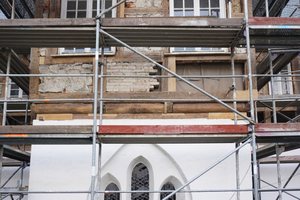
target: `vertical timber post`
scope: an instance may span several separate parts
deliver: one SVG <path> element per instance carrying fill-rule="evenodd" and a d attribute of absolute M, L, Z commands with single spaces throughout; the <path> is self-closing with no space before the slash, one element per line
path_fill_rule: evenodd
<path fill-rule="evenodd" d="M 251 59 L 250 44 L 250 36 L 249 25 L 249 21 L 248 16 L 249 18 L 248 9 L 248 1 L 244 0 L 244 4 L 246 32 L 246 40 L 247 52 L 248 70 L 249 88 L 250 104 L 251 116 L 251 120 L 254 121 L 254 103 L 253 94 L 252 75 Z M 253 171 L 253 187 L 254 191 L 253 192 L 254 200 L 259 200 L 258 195 L 258 179 L 256 149 L 256 143 L 255 128 L 254 124 L 250 124 L 250 126 L 252 133 L 252 147 Z"/>

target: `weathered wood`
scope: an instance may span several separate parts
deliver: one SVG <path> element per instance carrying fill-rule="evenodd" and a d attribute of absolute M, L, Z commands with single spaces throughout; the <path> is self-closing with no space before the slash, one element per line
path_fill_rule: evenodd
<path fill-rule="evenodd" d="M 63 64 L 80 63 L 92 63 L 94 58 L 92 55 L 87 57 L 83 57 L 67 56 L 52 56 L 50 55 L 51 57 L 51 59 L 47 59 L 45 60 L 45 64 Z"/>
<path fill-rule="evenodd" d="M 43 0 L 39 0 L 35 2 L 35 6 L 34 17 L 37 18 L 43 18 Z"/>
<path fill-rule="evenodd" d="M 25 137 L 29 136 L 26 134 L 56 134 L 54 133 L 61 134 L 73 134 L 88 133 L 88 134 L 92 133 L 92 126 L 86 125 L 74 126 L 76 125 L 68 126 L 62 125 L 60 126 L 5 126 L 1 127 L 0 132 L 0 134 L 4 134 L 3 138 L 4 137 Z"/>
<path fill-rule="evenodd" d="M 279 123 L 275 124 L 256 124 L 255 127 L 255 131 L 258 132 L 284 132 L 299 131 L 300 129 L 300 124 L 293 123 Z"/>
<path fill-rule="evenodd" d="M 162 0 L 162 4 L 163 12 L 162 11 L 163 17 L 168 17 L 169 15 L 169 1 L 167 0 Z"/>
<path fill-rule="evenodd" d="M 218 103 L 209 103 L 205 102 L 207 103 L 174 103 L 173 106 L 173 112 L 176 113 L 200 113 L 219 112 L 229 112 L 230 110 L 222 105 Z M 241 112 L 246 112 L 250 110 L 249 104 L 243 103 L 237 103 L 237 110 Z M 228 105 L 233 108 L 233 104 L 231 103 L 226 104 Z"/>
<path fill-rule="evenodd" d="M 76 103 L 73 104 L 69 103 L 65 104 L 61 103 L 62 104 L 32 104 L 31 107 L 31 112 L 33 112 L 39 114 L 44 114 L 63 113 L 92 113 L 93 111 L 93 105 L 91 104 Z"/>
<path fill-rule="evenodd" d="M 231 57 L 228 53 L 228 55 L 220 54 L 213 54 L 209 55 L 207 54 L 195 55 L 187 54 L 184 54 L 180 55 L 176 55 L 176 62 L 180 63 L 183 62 L 229 62 L 231 61 Z M 247 55 L 245 54 L 235 54 L 234 58 L 235 62 L 245 62 L 247 59 Z M 168 54 L 173 56 L 175 54 Z M 169 55 L 164 55 L 167 56 Z"/>
<path fill-rule="evenodd" d="M 208 113 L 208 119 L 232 119 L 233 121 L 234 117 L 234 113 L 233 112 L 229 113 L 231 112 L 224 112 L 220 113 L 219 112 L 215 113 Z M 237 119 L 245 119 L 241 117 L 242 116 L 237 115 Z M 241 112 L 242 114 L 247 115 L 247 113 L 245 112 Z"/>
<path fill-rule="evenodd" d="M 125 15 L 132 14 L 136 15 L 137 14 L 160 14 L 164 11 L 163 8 L 159 7 L 155 8 L 157 7 L 152 7 L 154 8 L 125 8 L 125 12 L 124 10 Z"/>
<path fill-rule="evenodd" d="M 161 78 L 160 81 L 160 88 L 162 92 L 167 92 L 168 90 L 168 78 Z M 169 62 L 168 58 L 164 56 L 163 59 L 163 66 L 166 66 L 164 67 L 169 68 Z M 165 70 L 161 70 L 161 75 L 168 75 L 168 74 Z"/>
<path fill-rule="evenodd" d="M 119 18 L 123 18 L 126 16 L 124 15 L 125 9 L 125 3 L 122 3 L 122 4 L 118 6 L 117 11 L 119 15 L 118 14 Z"/>
<path fill-rule="evenodd" d="M 200 92 L 197 91 L 193 92 L 189 92 L 182 91 L 178 92 L 154 92 L 156 93 L 150 92 L 105 92 L 103 93 L 103 97 L 107 99 L 197 99 L 205 99 L 210 100 L 210 98 Z M 32 99 L 54 99 L 87 98 L 93 98 L 93 93 L 41 93 L 37 94 L 33 94 L 29 97 Z M 232 99 L 232 93 L 228 94 L 226 97 L 227 91 L 207 91 L 207 92 L 216 97 L 220 99 Z"/>
<path fill-rule="evenodd" d="M 300 69 L 300 57 L 298 56 L 292 61 L 291 66 L 291 70 L 296 72 L 293 72 L 293 74 L 300 74 L 300 72 L 298 72 Z M 293 94 L 299 94 L 300 92 L 300 77 L 292 77 L 293 80 L 297 80 L 293 82 L 292 81 L 293 87 Z"/>
<path fill-rule="evenodd" d="M 60 18 L 61 8 L 61 1 L 59 0 L 54 0 L 50 1 L 50 7 L 49 18 Z"/>
<path fill-rule="evenodd" d="M 135 99 L 210 99 L 210 98 L 200 92 L 197 91 L 193 92 L 179 91 L 181 92 L 159 92 L 155 93 L 149 92 L 108 92 L 104 93 L 104 98 L 114 98 Z M 232 93 L 231 93 L 227 96 L 226 97 L 227 91 L 207 91 L 207 92 L 216 97 L 220 99 L 232 99 Z"/>
<path fill-rule="evenodd" d="M 52 58 L 54 58 L 50 55 L 57 54 L 58 54 L 58 49 L 56 48 L 46 48 L 46 54 L 44 62 L 44 64 L 49 63 L 53 62 L 52 61 Z"/>
<path fill-rule="evenodd" d="M 39 74 L 39 64 L 40 52 L 38 48 L 32 48 L 31 51 L 31 60 L 30 73 L 33 74 Z M 38 93 L 39 81 L 39 78 L 37 77 L 30 77 L 29 84 L 29 98 L 34 98 L 31 96 L 39 94 Z"/>
<path fill-rule="evenodd" d="M 0 27 L 50 27 L 73 27 L 77 26 L 84 27 L 95 27 L 96 24 L 94 19 L 92 18 L 67 18 L 63 19 L 59 18 L 60 19 L 54 18 L 36 18 L 34 19 L 5 19 L 1 20 Z"/>
<path fill-rule="evenodd" d="M 208 118 L 208 113 L 170 113 L 166 114 L 162 113 L 145 113 L 141 114 L 103 114 L 103 119 L 189 119 L 204 118 Z M 93 114 L 73 114 L 73 119 L 93 119 Z M 99 117 L 99 114 L 96 116 Z"/>
<path fill-rule="evenodd" d="M 278 17 L 250 17 L 249 20 L 249 25 L 299 25 L 300 23 L 300 18 Z"/>
<path fill-rule="evenodd" d="M 156 17 L 153 17 L 149 18 L 122 18 L 118 19 L 108 18 L 103 19 L 103 21 L 102 25 L 106 27 L 119 26 L 157 26 L 155 27 L 164 26 L 185 27 L 193 26 L 197 25 L 199 27 L 218 26 L 222 26 L 241 27 L 243 23 L 242 19 L 234 18 L 236 19 L 217 18 L 211 17 L 213 18 L 205 17 L 170 17 L 166 18 Z"/>
<path fill-rule="evenodd" d="M 135 53 L 131 52 L 121 52 L 123 53 L 118 53 L 114 56 L 107 56 L 107 61 L 110 62 L 142 62 L 146 61 L 145 59 Z M 141 52 L 144 54 L 157 62 L 161 62 L 162 61 L 162 57 L 160 52 Z"/>
<path fill-rule="evenodd" d="M 169 68 L 172 72 L 176 73 L 176 61 L 174 56 L 170 56 L 172 57 L 168 57 L 168 70 Z M 176 91 L 176 78 L 168 78 L 168 91 Z M 170 76 L 171 76 L 171 74 L 167 74 Z"/>
<path fill-rule="evenodd" d="M 291 156 L 281 156 L 279 157 L 280 163 L 300 163 L 300 155 L 295 155 Z M 261 164 L 276 164 L 277 162 L 277 158 L 275 157 L 265 157 L 267 158 L 260 159 L 259 162 Z"/>
<path fill-rule="evenodd" d="M 243 25 L 242 19 L 237 18 L 233 19 L 219 18 L 197 17 L 176 17 L 158 18 L 153 17 L 149 18 L 104 18 L 102 25 L 106 27 L 137 26 L 160 26 L 183 27 L 195 27 L 195 25 L 198 27 L 221 26 L 240 27 Z M 74 26 L 83 27 L 95 27 L 95 20 L 92 18 L 69 18 L 63 19 L 49 18 L 45 18 L 41 19 L 37 18 L 35 19 L 7 19 L 1 20 L 0 27 L 46 27 L 70 27 Z M 259 19 L 260 22 L 264 20 Z"/>
<path fill-rule="evenodd" d="M 30 93 L 30 99 L 71 99 L 88 98 L 93 98 L 93 93 L 60 93 L 39 93 L 35 92 L 37 93 L 34 94 Z M 38 84 L 36 84 L 37 89 L 35 90 L 37 91 L 38 89 Z"/>
<path fill-rule="evenodd" d="M 164 111 L 164 104 L 162 103 L 120 103 L 106 103 L 105 106 L 105 113 L 109 114 L 128 113 L 163 113 Z"/>
<path fill-rule="evenodd" d="M 73 114 L 37 114 L 36 119 L 41 121 L 54 120 L 73 120 Z"/>

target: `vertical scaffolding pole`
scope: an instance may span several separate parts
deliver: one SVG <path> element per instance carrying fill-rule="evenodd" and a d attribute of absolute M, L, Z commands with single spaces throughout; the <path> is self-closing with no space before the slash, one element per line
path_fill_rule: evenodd
<path fill-rule="evenodd" d="M 240 189 L 240 177 L 239 162 L 239 150 L 237 150 L 235 155 L 236 157 L 236 185 L 237 189 Z M 240 200 L 240 191 L 237 191 L 237 200 Z M 235 148 L 237 148 L 241 145 L 238 143 L 237 143 L 235 144 Z"/>
<path fill-rule="evenodd" d="M 99 115 L 99 125 L 101 125 L 103 124 L 102 119 L 103 121 L 103 86 L 104 80 L 103 82 L 104 60 L 104 47 L 105 46 L 101 45 L 101 61 L 100 66 L 101 64 L 100 75 L 100 96 Z M 97 190 L 99 191 L 101 187 L 101 167 L 102 149 L 102 144 L 100 140 L 99 145 L 98 164 L 98 177 Z M 101 3 L 101 7 L 103 12 L 105 9 L 105 0 L 102 0 Z M 97 198 L 97 200 L 101 199 L 100 198 L 100 193 L 98 193 Z M 100 12 L 100 10 L 99 9 L 99 13 L 97 9 L 97 16 Z M 103 14 L 102 17 L 105 18 L 105 14 Z M 97 31 L 99 32 L 98 29 Z"/>
<path fill-rule="evenodd" d="M 235 110 L 237 109 L 237 105 L 235 99 L 236 101 L 236 87 L 235 78 L 236 77 L 232 77 L 232 83 L 233 99 L 234 100 L 233 105 Z M 235 74 L 234 58 L 234 47 L 231 47 L 231 65 L 232 75 L 234 76 Z M 238 114 L 234 113 L 234 123 L 237 124 L 237 115 Z"/>
<path fill-rule="evenodd" d="M 0 186 L 1 184 L 2 173 L 3 163 L 3 152 L 4 150 L 3 145 L 0 145 Z M 0 195 L 0 198 L 2 198 L 2 192 Z"/>
<path fill-rule="evenodd" d="M 7 102 L 4 102 L 3 107 L 3 111 L 2 126 L 5 126 L 6 125 L 6 121 L 7 117 L 6 118 L 7 108 Z M 9 75 L 10 73 L 11 57 L 11 50 L 10 50 L 8 55 L 7 62 L 7 67 L 6 74 Z M 9 90 L 8 92 L 9 82 L 9 76 L 6 77 L 5 88 L 5 95 L 4 99 L 7 100 L 8 98 L 8 94 Z"/>
<path fill-rule="evenodd" d="M 100 24 L 100 20 L 98 19 L 96 19 L 96 35 L 95 54 L 95 65 L 94 84 L 94 98 L 93 117 L 93 136 L 92 155 L 92 162 L 91 189 L 91 200 L 94 200 L 95 192 L 95 185 L 96 167 L 96 150 L 97 130 L 97 114 L 98 94 L 98 77 L 99 65 L 98 67 L 99 59 L 99 36 Z M 100 0 L 97 0 L 97 13 L 100 13 Z"/>
<path fill-rule="evenodd" d="M 269 5 L 268 0 L 265 0 L 265 5 L 266 13 L 266 17 L 269 17 L 269 10 L 268 5 L 268 3 Z"/>
<path fill-rule="evenodd" d="M 12 11 L 11 15 L 11 19 L 14 19 L 15 17 L 15 12 L 16 0 L 13 0 Z"/>
<path fill-rule="evenodd" d="M 27 125 L 28 117 L 28 109 L 29 105 L 27 104 L 29 104 L 27 100 L 26 104 L 25 117 L 25 125 Z M 28 99 L 28 98 L 27 97 L 27 99 Z M 25 149 L 24 150 L 25 152 Z"/>
<path fill-rule="evenodd" d="M 258 169 L 258 187 L 260 190 L 261 186 L 261 179 L 260 166 L 260 162 L 259 159 L 257 163 Z M 259 192 L 259 199 L 261 199 L 261 192 Z"/>
<path fill-rule="evenodd" d="M 235 154 L 236 162 L 236 188 L 239 189 L 240 189 L 240 179 L 239 172 L 240 174 L 239 165 L 239 150 L 237 150 Z M 231 67 L 233 77 L 235 74 L 234 55 L 234 47 L 231 47 Z M 235 77 L 234 77 L 232 79 L 232 84 L 233 100 L 237 99 L 236 98 Z M 234 124 L 237 124 L 237 115 L 238 114 L 234 113 Z M 240 193 L 241 192 L 237 191 L 237 200 L 240 200 Z M 234 109 L 236 109 L 236 101 L 233 102 Z M 236 143 L 235 146 L 237 148 L 239 147 L 239 143 Z M 229 0 L 230 4 L 229 3 L 229 7 L 231 7 L 231 0 Z M 231 19 L 231 16 L 230 17 Z"/>
<path fill-rule="evenodd" d="M 279 155 L 280 155 L 278 143 L 276 145 L 276 153 L 277 169 L 278 184 L 278 188 L 281 188 L 281 179 L 280 166 L 280 162 Z M 278 191 L 279 195 L 279 200 L 282 200 L 282 191 L 280 190 Z"/>
<path fill-rule="evenodd" d="M 246 41 L 247 51 L 248 71 L 249 86 L 250 104 L 251 116 L 251 120 L 254 121 L 254 103 L 253 94 L 252 75 L 251 57 L 250 46 L 250 36 L 249 25 L 249 21 L 248 16 L 249 18 L 248 9 L 248 1 L 244 0 L 245 21 L 246 25 Z M 258 176 L 256 150 L 256 145 L 255 128 L 254 123 L 250 125 L 252 132 L 252 155 L 253 163 L 253 184 L 254 192 L 253 197 L 254 195 L 254 200 L 258 200 Z"/>
<path fill-rule="evenodd" d="M 229 15 L 229 18 L 232 18 L 232 9 L 231 0 L 228 0 L 229 13 L 228 17 Z"/>
<path fill-rule="evenodd" d="M 276 100 L 272 100 L 273 114 L 273 123 L 277 123 L 277 118 L 276 105 L 276 101 L 274 101 Z M 272 58 L 272 53 L 270 49 L 268 49 L 269 60 L 270 66 L 270 75 L 273 75 L 273 71 Z M 273 99 L 275 98 L 274 85 L 274 78 L 275 77 L 271 76 L 271 89 L 272 97 Z"/>

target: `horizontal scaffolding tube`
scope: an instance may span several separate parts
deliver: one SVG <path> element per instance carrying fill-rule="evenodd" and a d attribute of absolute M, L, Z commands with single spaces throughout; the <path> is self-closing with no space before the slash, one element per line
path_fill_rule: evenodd
<path fill-rule="evenodd" d="M 248 121 L 252 124 L 255 124 L 256 122 L 240 112 L 229 106 L 223 102 L 219 99 L 212 95 L 190 82 L 183 78 L 179 75 L 170 70 L 158 63 L 152 59 L 148 57 L 131 47 L 125 43 L 118 39 L 101 29 L 100 28 L 100 33 L 107 35 L 109 37 L 120 44 L 129 49 L 135 53 L 139 55 L 145 59 L 159 67 L 165 71 L 171 74 L 184 82 L 188 85 L 192 87 L 205 95 L 219 103 L 233 112 L 237 114 Z M 250 98 L 252 98 L 251 95 Z"/>
<path fill-rule="evenodd" d="M 190 101 L 197 102 L 216 102 L 215 100 L 211 99 L 114 99 L 104 98 L 102 99 L 97 99 L 100 101 L 141 101 L 148 102 L 146 101 L 153 102 L 163 102 L 167 101 L 178 102 L 192 102 Z M 57 101 L 61 102 L 76 101 L 80 102 L 81 101 L 93 101 L 93 99 L 26 99 L 16 100 L 12 99 L 14 100 L 0 100 L 0 103 L 7 102 L 23 103 L 24 102 L 57 102 Z M 236 100 L 230 99 L 221 99 L 222 101 L 227 102 L 235 102 L 233 101 L 240 102 L 247 102 L 250 100 L 244 99 L 240 99 Z"/>
<path fill-rule="evenodd" d="M 0 191 L 0 194 L 67 194 L 86 193 L 90 193 L 90 191 Z M 254 190 L 252 189 L 223 189 L 219 190 L 182 190 L 177 192 L 180 193 L 189 193 L 196 192 L 200 193 L 205 192 L 207 193 L 212 192 L 235 192 L 239 191 L 244 192 L 251 192 Z M 148 190 L 138 190 L 136 191 L 95 191 L 95 193 L 167 193 L 175 191 L 173 190 L 157 190 L 152 191 Z M 259 191 L 264 192 L 272 192 L 280 190 L 285 191 L 300 191 L 300 188 L 277 188 L 275 189 L 258 189 Z"/>
<path fill-rule="evenodd" d="M 139 101 L 160 102 L 170 101 L 173 102 L 216 102 L 215 100 L 211 99 L 113 99 L 105 98 L 101 100 L 104 101 Z M 230 99 L 220 99 L 224 102 L 249 102 L 249 100 L 241 99 L 236 100 Z"/>
<path fill-rule="evenodd" d="M 94 77 L 94 75 L 92 74 L 1 74 L 0 77 Z M 99 78 L 103 77 L 114 78 L 122 77 L 123 78 L 177 78 L 176 76 L 160 75 L 98 75 Z M 245 78 L 249 76 L 247 75 L 218 75 L 220 76 L 214 75 L 207 75 L 205 76 L 180 76 L 183 78 Z M 251 76 L 256 77 L 300 77 L 300 74 L 272 74 L 274 75 L 266 74 L 254 74 Z"/>
<path fill-rule="evenodd" d="M 265 101 L 280 100 L 289 100 L 300 99 L 300 95 L 299 97 L 288 97 L 276 98 L 272 98 L 258 99 L 254 99 L 254 101 L 260 101 L 264 102 Z"/>
<path fill-rule="evenodd" d="M 7 74 L 9 75 L 5 74 L 1 74 L 0 77 L 94 77 L 94 75 L 92 74 Z"/>

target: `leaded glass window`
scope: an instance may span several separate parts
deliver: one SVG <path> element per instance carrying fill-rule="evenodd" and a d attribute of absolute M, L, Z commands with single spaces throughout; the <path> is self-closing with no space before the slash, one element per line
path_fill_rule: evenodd
<path fill-rule="evenodd" d="M 161 190 L 175 190 L 175 188 L 172 183 L 168 182 L 166 183 L 162 186 Z M 160 199 L 162 199 L 166 197 L 166 196 L 170 194 L 170 192 L 164 192 L 166 193 L 161 193 L 160 195 Z M 167 199 L 170 200 L 176 200 L 176 195 L 174 195 L 169 198 Z"/>
<path fill-rule="evenodd" d="M 105 193 L 104 198 L 104 200 L 119 200 L 120 198 L 120 193 Z M 119 189 L 117 185 L 113 183 L 110 183 L 105 189 L 105 191 L 119 191 Z"/>
<path fill-rule="evenodd" d="M 149 190 L 149 172 L 147 168 L 144 164 L 140 163 L 134 167 L 134 168 L 132 172 L 131 183 L 131 190 Z M 149 193 L 132 193 L 131 196 L 131 200 L 149 200 Z"/>

